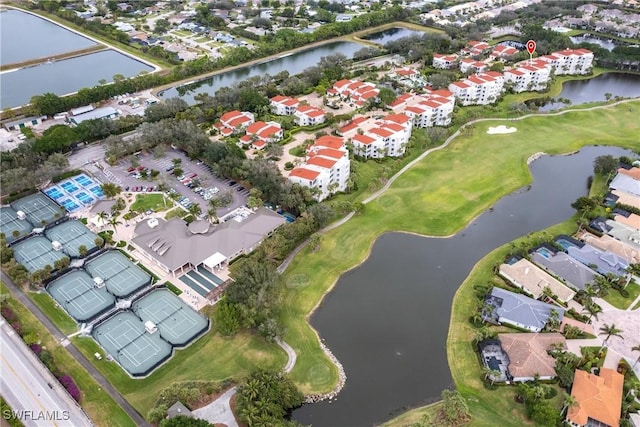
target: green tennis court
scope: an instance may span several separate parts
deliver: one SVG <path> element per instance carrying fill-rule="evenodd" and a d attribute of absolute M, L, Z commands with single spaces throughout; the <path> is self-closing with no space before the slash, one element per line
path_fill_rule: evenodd
<path fill-rule="evenodd" d="M 8 206 L 0 208 L 0 232 L 4 233 L 6 242 L 10 244 L 19 238 L 30 233 L 33 228 L 29 222 L 18 218 L 16 210 Z"/>
<path fill-rule="evenodd" d="M 115 298 L 107 291 L 105 287 L 97 288 L 93 279 L 83 270 L 75 270 L 53 281 L 47 285 L 47 290 L 57 303 L 67 311 L 71 317 L 80 323 L 89 321 L 99 315 L 107 311 L 113 307 L 115 303 Z"/>
<path fill-rule="evenodd" d="M 80 254 L 79 247 L 84 245 L 88 252 L 97 247 L 95 241 L 97 235 L 93 233 L 79 221 L 71 220 L 62 223 L 48 229 L 45 232 L 46 237 L 53 241 L 59 241 L 63 246 L 63 250 L 70 258 L 81 258 Z"/>
<path fill-rule="evenodd" d="M 10 206 L 17 211 L 23 211 L 26 215 L 28 221 L 35 227 L 42 227 L 52 223 L 66 215 L 64 209 L 58 205 L 42 193 L 36 193 L 15 201 Z"/>
<path fill-rule="evenodd" d="M 172 346 L 161 338 L 160 333 L 150 333 L 146 331 L 144 323 L 130 311 L 122 311 L 94 328 L 92 334 L 94 338 L 106 351 L 112 357 L 128 372 L 134 377 L 145 376 L 171 356 L 172 352 Z"/>
<path fill-rule="evenodd" d="M 158 328 L 162 338 L 175 346 L 181 347 L 186 345 L 194 339 L 198 335 L 207 330 L 209 323 L 207 319 L 191 308 L 184 302 L 169 291 L 165 289 L 160 289 L 154 291 L 143 297 L 132 305 L 132 311 L 138 315 L 138 317 L 144 321 L 152 321 Z"/>
<path fill-rule="evenodd" d="M 42 269 L 49 265 L 53 270 L 55 261 L 64 258 L 66 255 L 61 251 L 57 251 L 53 250 L 51 242 L 46 238 L 42 236 L 34 236 L 23 241 L 13 246 L 15 260 L 26 268 L 31 273 Z"/>
<path fill-rule="evenodd" d="M 104 281 L 109 292 L 117 297 L 127 297 L 139 290 L 150 283 L 151 277 L 145 272 L 133 263 L 119 251 L 113 250 L 107 252 L 92 260 L 86 263 L 84 267 L 94 278 L 99 277 Z"/>

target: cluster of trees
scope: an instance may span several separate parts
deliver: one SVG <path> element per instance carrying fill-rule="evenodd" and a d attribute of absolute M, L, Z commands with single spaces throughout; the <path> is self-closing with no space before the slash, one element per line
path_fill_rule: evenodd
<path fill-rule="evenodd" d="M 459 49 L 463 47 L 466 39 L 458 39 L 452 40 L 447 34 L 431 33 L 426 33 L 418 35 L 412 35 L 387 42 L 383 47 L 391 53 L 397 53 L 407 58 L 411 62 L 422 60 L 430 66 L 433 53 L 441 53 Z"/>
<path fill-rule="evenodd" d="M 303 402 L 303 395 L 296 387 L 292 380 L 282 373 L 258 370 L 247 377 L 238 387 L 236 405 L 236 412 L 241 422 L 248 426 L 296 426 L 295 422 L 286 421 L 284 417 L 290 409 L 300 406 Z"/>
<path fill-rule="evenodd" d="M 558 425 L 561 419 L 561 414 L 549 400 L 556 395 L 556 391 L 552 387 L 541 384 L 534 381 L 533 383 L 518 383 L 517 399 L 525 405 L 527 417 L 532 420 L 541 425 L 550 426 Z"/>
<path fill-rule="evenodd" d="M 157 73 L 143 73 L 131 78 L 126 78 L 122 75 L 113 75 L 113 83 L 95 86 L 91 88 L 84 88 L 79 90 L 76 94 L 65 96 L 59 96 L 50 92 L 32 97 L 30 101 L 31 104 L 29 114 L 53 116 L 54 114 L 82 106 L 108 99 L 114 96 L 126 93 L 131 93 L 173 82 L 170 76 Z"/>
<path fill-rule="evenodd" d="M 64 171 L 69 165 L 67 157 L 59 153 L 54 153 L 48 156 L 44 153 L 40 152 L 35 149 L 35 140 L 27 140 L 21 144 L 15 149 L 7 153 L 3 153 L 0 165 L 2 172 L 0 175 L 0 185 L 3 196 L 9 194 L 32 188 L 36 185 L 39 185 L 47 182 Z"/>

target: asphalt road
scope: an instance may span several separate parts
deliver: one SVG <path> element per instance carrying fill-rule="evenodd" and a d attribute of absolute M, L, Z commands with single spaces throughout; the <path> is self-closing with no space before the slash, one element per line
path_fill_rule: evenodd
<path fill-rule="evenodd" d="M 93 426 L 92 422 L 47 369 L 37 358 L 8 324 L 1 318 L 0 323 L 0 346 L 2 350 L 0 357 L 0 386 L 4 397 L 14 412 L 13 414 L 3 411 L 2 416 L 5 420 L 13 416 L 19 419 L 26 426 L 48 427 L 53 426 L 69 426 L 74 427 Z"/>
<path fill-rule="evenodd" d="M 149 427 L 149 425 L 139 413 L 131 405 L 91 363 L 66 337 L 42 312 L 11 280 L 4 272 L 0 271 L 0 279 L 7 285 L 13 296 L 23 304 L 45 327 L 54 338 L 59 342 L 63 343 L 68 351 L 98 383 L 102 389 L 106 391 L 124 410 L 138 427 Z"/>

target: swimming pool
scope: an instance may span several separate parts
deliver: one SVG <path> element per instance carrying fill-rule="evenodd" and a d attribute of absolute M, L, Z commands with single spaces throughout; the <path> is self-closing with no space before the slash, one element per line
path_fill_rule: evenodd
<path fill-rule="evenodd" d="M 70 195 L 78 191 L 80 189 L 79 188 L 69 181 L 67 181 L 60 184 L 60 186 Z"/>
<path fill-rule="evenodd" d="M 553 255 L 548 249 L 544 248 L 541 248 L 536 251 L 545 258 L 548 259 L 550 259 Z"/>
<path fill-rule="evenodd" d="M 567 240 L 560 238 L 559 238 L 555 240 L 556 243 L 563 247 L 565 251 L 570 247 L 575 246 L 573 243 Z"/>

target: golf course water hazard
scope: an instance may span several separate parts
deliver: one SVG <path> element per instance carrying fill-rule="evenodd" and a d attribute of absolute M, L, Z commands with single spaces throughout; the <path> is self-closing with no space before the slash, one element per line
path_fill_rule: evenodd
<path fill-rule="evenodd" d="M 475 263 L 492 250 L 529 232 L 543 229 L 568 219 L 574 212 L 570 205 L 577 198 L 587 193 L 587 179 L 593 172 L 593 160 L 600 155 L 630 155 L 625 150 L 609 147 L 586 147 L 576 154 L 568 156 L 544 156 L 530 165 L 534 183 L 503 198 L 452 238 L 428 238 L 400 233 L 386 233 L 375 242 L 370 257 L 359 267 L 344 274 L 311 318 L 311 323 L 344 367 L 347 378 L 346 385 L 335 401 L 303 406 L 292 414 L 296 421 L 316 427 L 331 426 L 368 426 L 385 421 L 407 408 L 437 400 L 442 390 L 452 385 L 445 348 L 453 295 Z"/>

